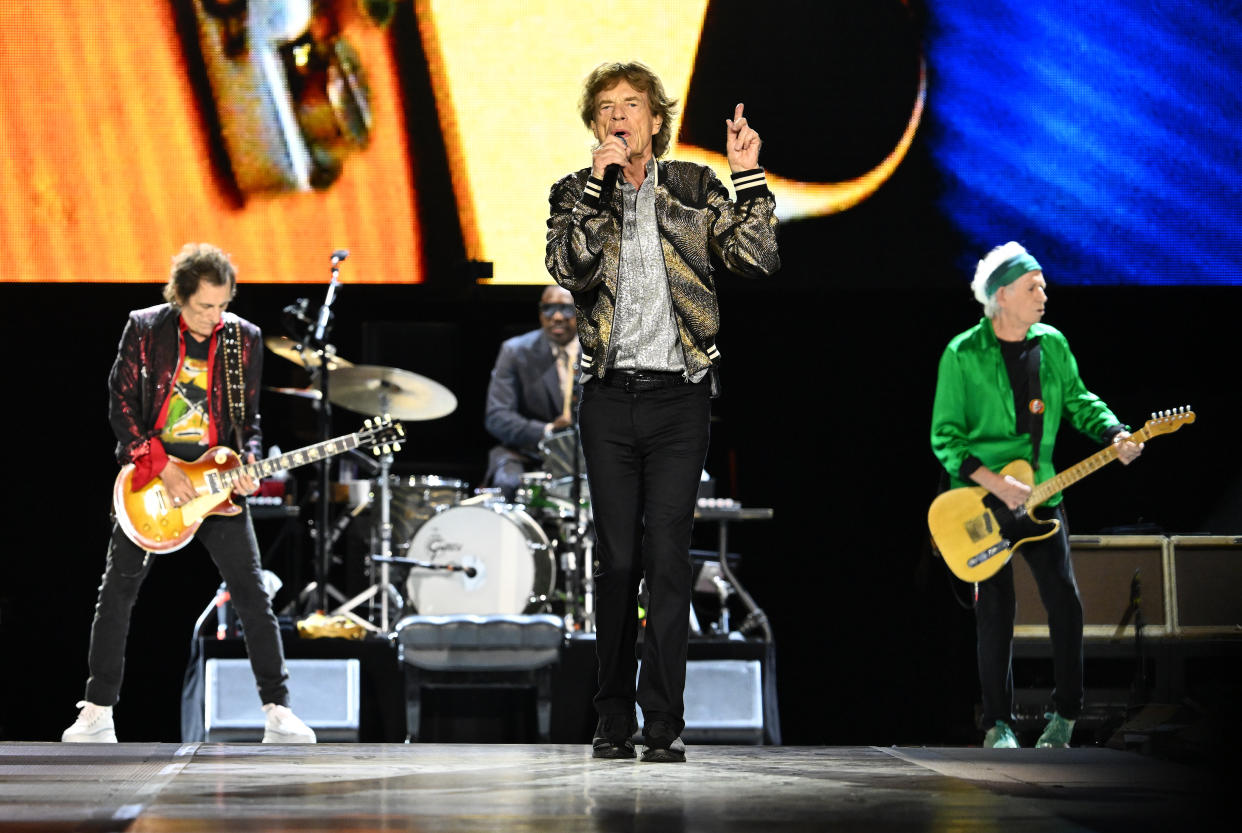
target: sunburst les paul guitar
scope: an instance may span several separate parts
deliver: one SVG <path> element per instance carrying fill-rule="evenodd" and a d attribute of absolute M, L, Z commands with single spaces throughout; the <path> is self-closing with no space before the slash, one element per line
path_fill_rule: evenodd
<path fill-rule="evenodd" d="M 405 434 L 402 425 L 386 416 L 365 420 L 363 430 L 249 464 L 243 464 L 236 452 L 226 447 L 214 447 L 192 462 L 176 461 L 193 483 L 199 497 L 176 507 L 159 476 L 136 490 L 132 486 L 133 464 L 125 465 L 118 474 L 113 491 L 113 507 L 118 524 L 129 539 L 144 550 L 157 553 L 173 552 L 188 544 L 208 515 L 236 515 L 243 509 L 232 501 L 233 488 L 245 474 L 255 480 L 335 456 L 353 449 L 369 447 L 377 454 L 398 451 Z"/>
<path fill-rule="evenodd" d="M 981 582 L 991 577 L 1004 567 L 1022 544 L 1048 538 L 1058 531 L 1061 522 L 1054 520 L 1038 520 L 1032 511 L 1062 490 L 1117 458 L 1117 445 L 1111 445 L 1042 483 L 1035 485 L 1032 467 L 1024 460 L 1014 460 L 999 472 L 1032 486 L 1031 494 L 1022 506 L 1012 511 L 998 498 L 983 487 L 962 487 L 943 492 L 933 502 L 928 513 L 928 525 L 935 544 L 952 573 L 964 581 Z M 1170 433 L 1195 420 L 1195 414 L 1188 407 L 1156 414 L 1130 438 L 1134 443 L 1142 443 L 1162 434 Z"/>

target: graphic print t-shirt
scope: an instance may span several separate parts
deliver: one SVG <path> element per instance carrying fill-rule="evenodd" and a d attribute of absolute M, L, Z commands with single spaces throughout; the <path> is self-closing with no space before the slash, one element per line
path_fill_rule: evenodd
<path fill-rule="evenodd" d="M 199 341 L 187 332 L 184 337 L 185 345 L 185 357 L 174 382 L 174 386 L 168 406 L 166 420 L 160 436 L 165 449 L 169 455 L 188 461 L 194 461 L 207 450 L 209 416 L 207 399 L 209 340 Z"/>

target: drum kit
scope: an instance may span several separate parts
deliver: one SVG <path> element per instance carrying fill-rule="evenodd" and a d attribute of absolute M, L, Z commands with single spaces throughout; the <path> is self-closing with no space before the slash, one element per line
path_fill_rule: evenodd
<path fill-rule="evenodd" d="M 382 455 L 373 479 L 348 483 L 353 516 L 370 506 L 368 573 L 372 585 L 349 600 L 336 593 L 340 606 L 329 613 L 346 616 L 371 632 L 386 633 L 403 612 L 427 615 L 554 613 L 563 617 L 569 631 L 593 631 L 593 537 L 585 473 L 575 429 L 557 432 L 540 444 L 542 468 L 526 474 L 511 503 L 493 489 L 471 490 L 465 481 L 431 474 L 401 476 L 391 473 L 392 455 Z M 327 366 L 329 402 L 362 414 L 382 413 L 405 422 L 435 419 L 454 412 L 457 398 L 443 385 L 409 370 L 375 365 L 356 365 L 337 355 L 307 352 L 300 343 L 284 337 L 269 337 L 264 342 L 272 352 L 309 369 Z M 314 400 L 323 398 L 315 388 L 267 388 L 286 395 Z M 403 591 L 390 579 L 392 570 L 407 570 Z M 368 603 L 365 617 L 354 611 Z"/>

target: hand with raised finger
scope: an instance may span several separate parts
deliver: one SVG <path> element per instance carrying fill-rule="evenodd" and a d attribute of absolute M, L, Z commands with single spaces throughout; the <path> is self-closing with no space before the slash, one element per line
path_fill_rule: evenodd
<path fill-rule="evenodd" d="M 726 154 L 730 168 L 733 173 L 757 168 L 760 148 L 762 143 L 759 134 L 749 126 L 748 120 L 743 115 L 744 103 L 737 103 L 732 119 L 726 119 L 727 130 L 726 137 Z"/>

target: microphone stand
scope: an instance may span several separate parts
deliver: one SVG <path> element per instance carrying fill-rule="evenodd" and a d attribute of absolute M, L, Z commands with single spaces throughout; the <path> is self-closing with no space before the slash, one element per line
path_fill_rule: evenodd
<path fill-rule="evenodd" d="M 303 340 L 303 356 L 318 355 L 318 364 L 312 375 L 320 394 L 319 403 L 319 425 L 321 442 L 331 439 L 331 408 L 329 396 L 329 357 L 334 353 L 326 343 L 333 315 L 331 309 L 339 285 L 339 263 L 349 255 L 347 250 L 336 250 L 331 257 L 331 279 L 323 306 L 321 306 L 313 332 L 309 327 Z M 331 498 L 330 457 L 319 460 L 319 503 L 318 521 L 314 528 L 316 586 L 318 593 L 317 610 L 325 613 L 328 609 L 328 573 L 330 569 L 330 545 L 329 538 Z"/>

